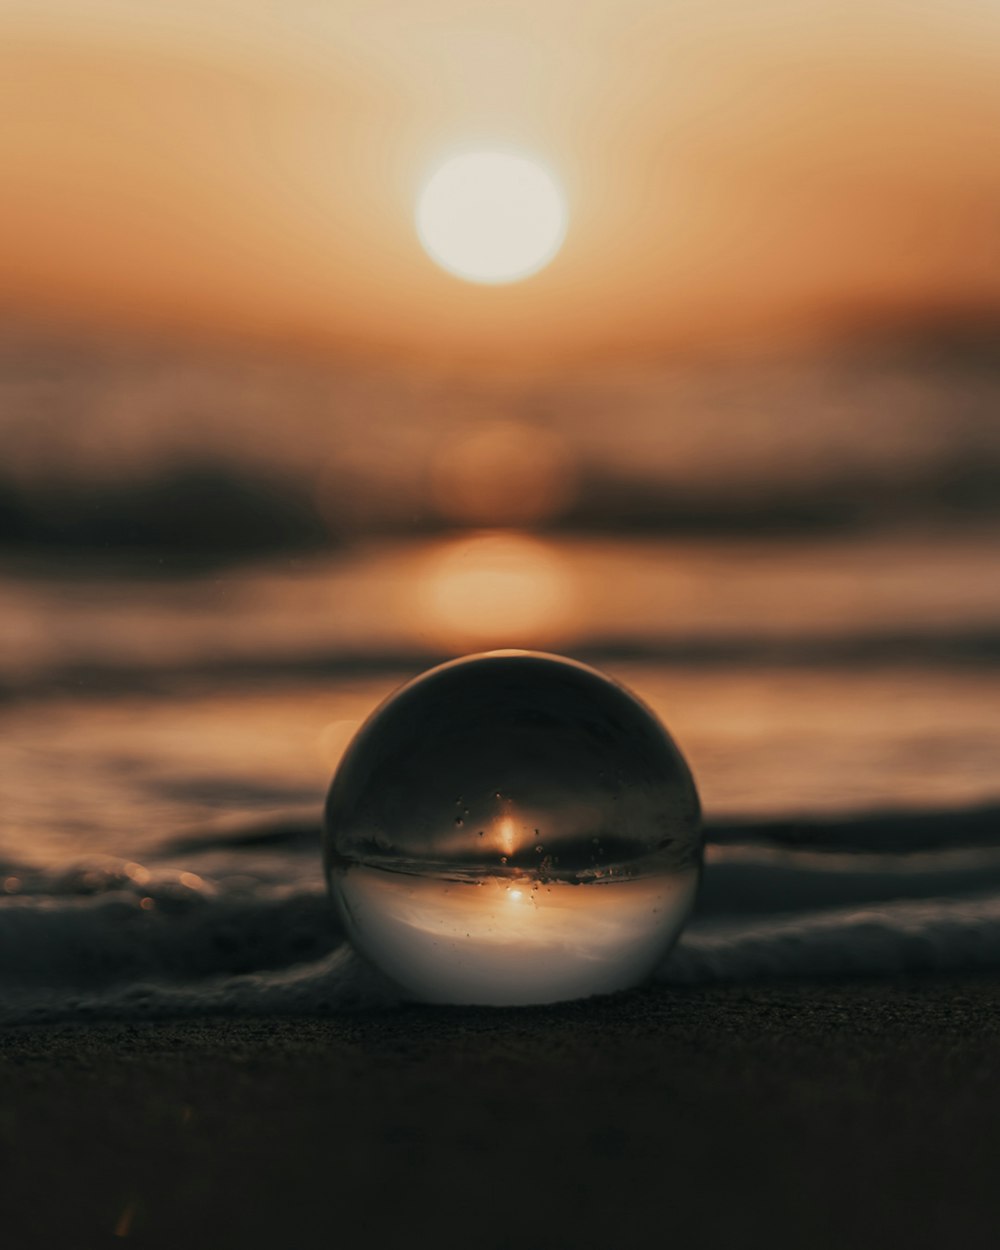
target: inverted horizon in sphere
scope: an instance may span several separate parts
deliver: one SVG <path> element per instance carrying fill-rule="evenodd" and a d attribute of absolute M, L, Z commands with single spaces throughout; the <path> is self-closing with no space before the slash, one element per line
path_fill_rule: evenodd
<path fill-rule="evenodd" d="M 433 171 L 419 194 L 416 212 L 417 235 L 428 254 L 441 268 L 466 281 L 483 284 L 504 284 L 528 278 L 549 263 L 560 249 L 567 230 L 567 209 L 563 194 L 551 173 L 537 160 L 511 152 L 484 150 L 464 153 L 451 157 Z"/>

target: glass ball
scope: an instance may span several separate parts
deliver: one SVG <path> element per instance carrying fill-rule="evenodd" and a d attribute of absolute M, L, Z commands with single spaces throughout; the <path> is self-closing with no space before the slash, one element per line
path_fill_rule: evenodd
<path fill-rule="evenodd" d="M 675 941 L 693 905 L 702 862 L 698 796 L 689 769 L 672 740 L 653 713 L 625 688 L 586 665 L 556 656 L 509 650 L 473 655 L 432 669 L 399 689 L 362 725 L 334 776 L 326 804 L 324 846 L 326 876 L 334 903 L 354 947 L 411 998 L 442 1003 L 507 1005 L 550 1002 L 607 993 L 636 984 L 649 975 Z"/>

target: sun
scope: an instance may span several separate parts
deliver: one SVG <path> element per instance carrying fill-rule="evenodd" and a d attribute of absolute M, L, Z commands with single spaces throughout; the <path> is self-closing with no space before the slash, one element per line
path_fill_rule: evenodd
<path fill-rule="evenodd" d="M 552 174 L 536 159 L 511 152 L 482 150 L 456 154 L 432 171 L 420 191 L 416 211 L 416 229 L 421 242 L 432 259 L 444 269 L 467 281 L 488 284 L 511 283 L 531 276 L 551 261 L 563 243 L 567 226 L 567 210 L 564 195 Z"/>

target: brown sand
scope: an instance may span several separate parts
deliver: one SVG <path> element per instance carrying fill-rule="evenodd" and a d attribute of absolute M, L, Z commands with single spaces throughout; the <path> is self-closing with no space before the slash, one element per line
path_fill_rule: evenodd
<path fill-rule="evenodd" d="M 613 998 L 547 1008 L 498 1010 L 413 1007 L 326 1019 L 235 1019 L 12 1030 L 0 1039 L 0 1243 L 11 1249 L 108 1246 L 286 1248 L 375 1246 L 513 1247 L 993 1247 L 1000 1227 L 1000 983 L 984 978 L 644 990 Z"/>

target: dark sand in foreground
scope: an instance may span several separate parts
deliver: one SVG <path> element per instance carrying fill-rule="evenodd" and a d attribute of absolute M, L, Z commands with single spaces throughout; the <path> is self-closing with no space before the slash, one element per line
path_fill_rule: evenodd
<path fill-rule="evenodd" d="M 237 1019 L 11 1030 L 0 1040 L 0 1146 L 2 1150 L 2 1244 L 11 1249 L 129 1244 L 157 1247 L 467 1246 L 472 1247 L 873 1247 L 996 1246 L 1000 1221 L 1000 979 L 923 980 L 643 990 L 615 998 L 544 1008 L 500 1010 L 409 1007 L 326 1019 Z"/>

